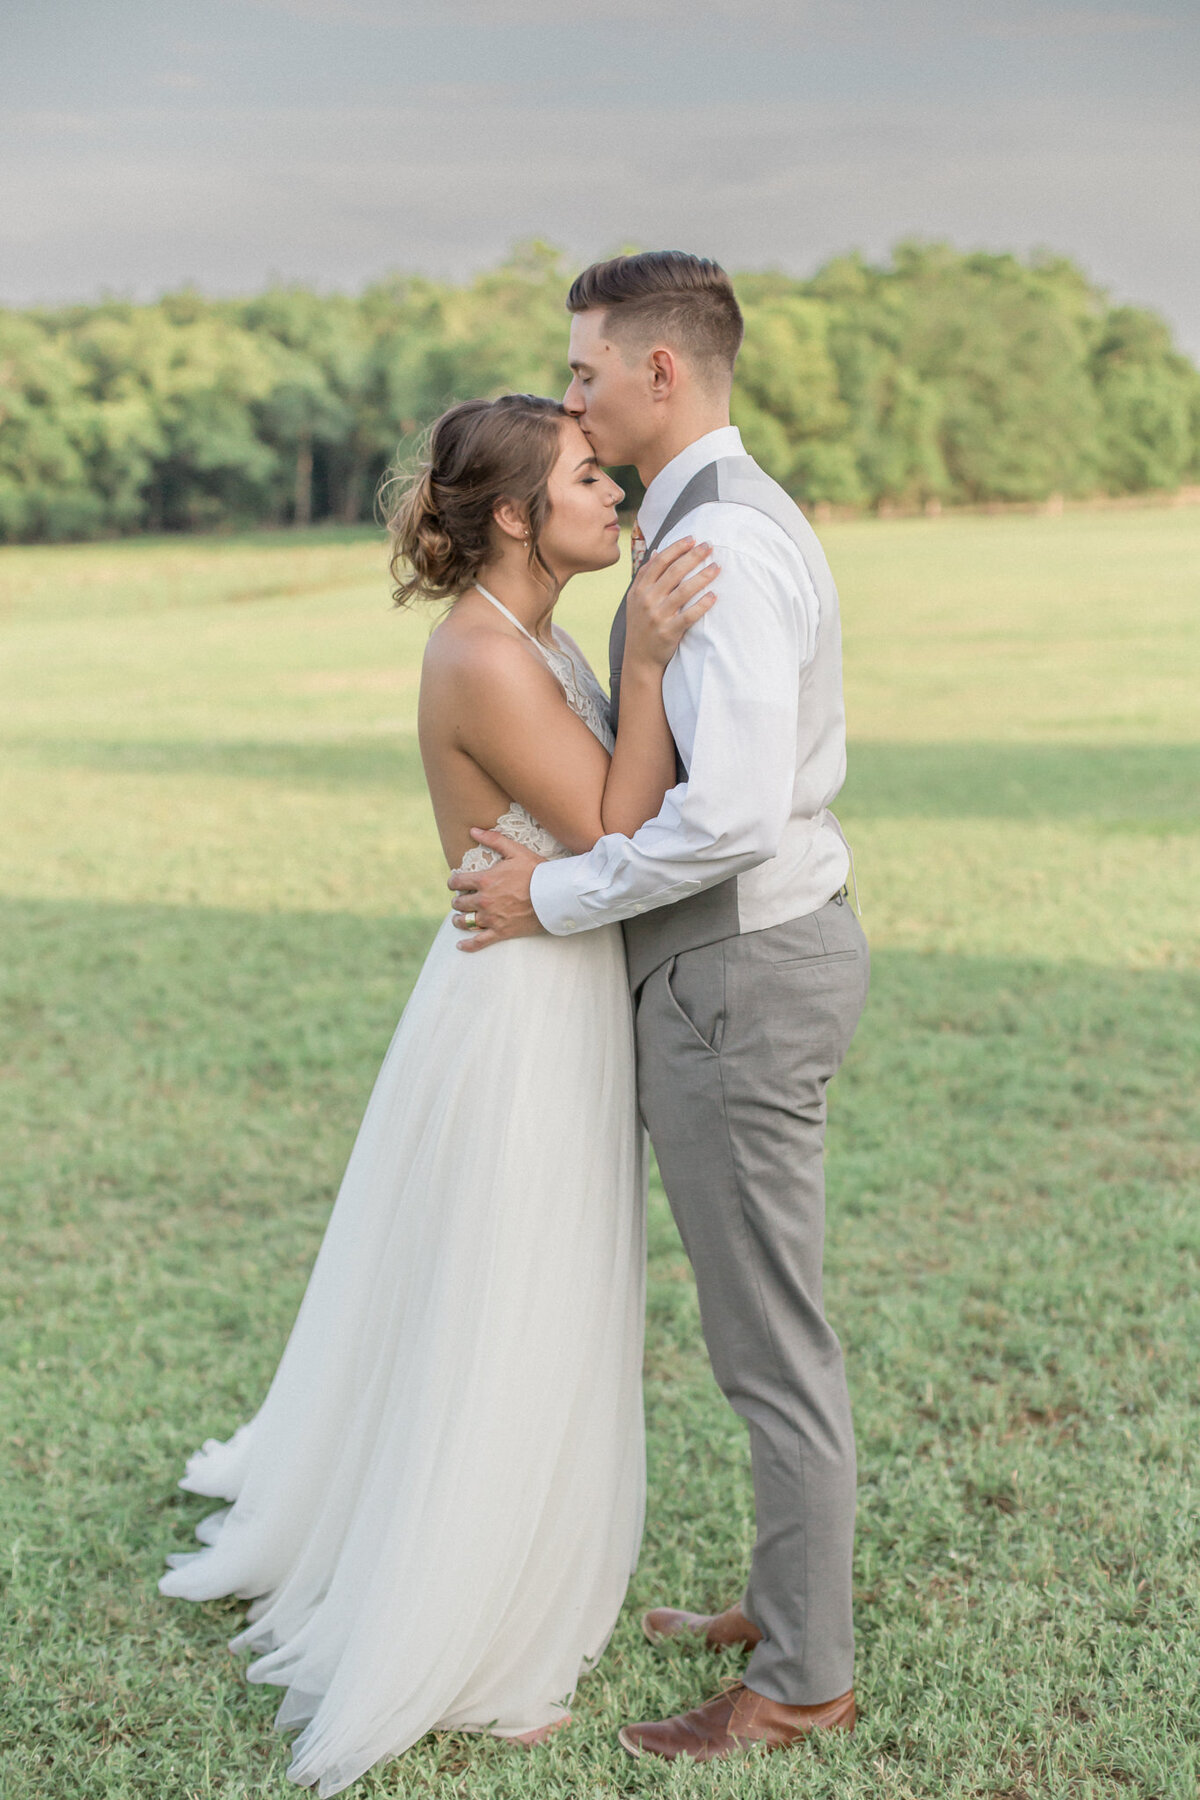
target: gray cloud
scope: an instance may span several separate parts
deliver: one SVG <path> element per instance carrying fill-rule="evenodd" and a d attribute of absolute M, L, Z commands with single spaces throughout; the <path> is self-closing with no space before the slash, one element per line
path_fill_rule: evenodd
<path fill-rule="evenodd" d="M 251 291 L 271 273 L 348 288 L 396 267 L 462 277 L 496 259 L 519 237 L 543 235 L 580 260 L 628 242 L 690 244 L 736 267 L 776 265 L 801 273 L 852 245 L 878 256 L 904 234 L 1021 251 L 1043 244 L 1072 255 L 1120 295 L 1159 306 L 1200 353 L 1200 247 L 1194 174 L 1200 148 L 1186 46 L 1197 39 L 1196 16 L 1166 4 L 1072 7 L 999 0 L 985 14 L 940 0 L 822 0 L 809 6 L 737 0 L 742 29 L 719 64 L 694 34 L 723 17 L 723 0 L 679 1 L 694 25 L 664 59 L 630 55 L 613 0 L 599 32 L 526 28 L 550 13 L 543 0 L 488 0 L 486 29 L 460 30 L 474 3 L 358 0 L 231 0 L 155 37 L 157 10 L 144 10 L 146 46 L 81 40 L 78 70 L 28 45 L 23 100 L 0 124 L 0 294 L 11 302 L 89 296 L 104 288 L 149 295 L 190 278 L 218 292 Z M 641 0 L 638 13 L 658 31 L 676 0 Z M 769 55 L 748 40 L 787 15 Z M 102 53 L 114 59 L 102 80 L 91 65 Z M 1030 35 L 1056 31 L 1059 49 Z"/>

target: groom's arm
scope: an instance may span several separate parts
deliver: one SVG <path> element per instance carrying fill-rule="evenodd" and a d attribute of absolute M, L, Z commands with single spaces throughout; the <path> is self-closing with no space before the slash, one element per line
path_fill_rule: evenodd
<path fill-rule="evenodd" d="M 664 678 L 664 700 L 671 728 L 689 771 L 688 780 L 668 792 L 658 816 L 629 837 L 614 834 L 603 837 L 584 855 L 541 863 L 530 872 L 530 905 L 542 927 L 558 936 L 616 921 L 672 902 L 752 868 L 776 854 L 793 802 L 800 679 L 815 650 L 819 608 L 815 591 L 797 552 L 784 562 L 772 545 L 769 557 L 726 546 L 713 550 L 722 571 L 717 583 L 719 605 L 686 635 Z"/>

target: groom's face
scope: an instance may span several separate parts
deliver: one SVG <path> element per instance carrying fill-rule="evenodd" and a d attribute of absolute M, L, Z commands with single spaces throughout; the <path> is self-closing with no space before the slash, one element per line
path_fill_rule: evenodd
<path fill-rule="evenodd" d="M 578 420 L 599 462 L 611 466 L 638 464 L 640 451 L 655 421 L 647 369 L 648 358 L 638 357 L 628 363 L 617 345 L 605 333 L 605 313 L 597 308 L 572 315 L 569 352 L 572 380 L 563 399 L 566 410 Z"/>

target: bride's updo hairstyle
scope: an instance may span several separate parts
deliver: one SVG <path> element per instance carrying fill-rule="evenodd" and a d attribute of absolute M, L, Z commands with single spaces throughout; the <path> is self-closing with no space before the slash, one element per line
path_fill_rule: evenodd
<path fill-rule="evenodd" d="M 449 409 L 432 426 L 427 455 L 415 477 L 404 488 L 387 522 L 394 550 L 388 567 L 396 583 L 393 598 L 399 607 L 417 599 L 439 600 L 457 597 L 473 583 L 492 553 L 490 529 L 496 504 L 507 500 L 522 510 L 529 522 L 528 562 L 554 580 L 539 551 L 539 538 L 549 510 L 548 482 L 559 453 L 561 424 L 567 414 L 558 400 L 527 394 L 511 394 L 492 400 L 468 400 Z"/>

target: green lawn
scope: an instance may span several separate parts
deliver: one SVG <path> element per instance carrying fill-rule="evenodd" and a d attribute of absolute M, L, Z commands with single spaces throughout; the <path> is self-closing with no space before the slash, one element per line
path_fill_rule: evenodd
<path fill-rule="evenodd" d="M 462 1736 L 428 1740 L 354 1793 L 589 1800 L 602 1795 L 1195 1797 L 1200 1776 L 1197 1087 L 1200 1054 L 1200 510 L 841 524 L 824 532 L 843 592 L 852 752 L 844 805 L 874 957 L 873 999 L 831 1106 L 828 1308 L 846 1344 L 860 1443 L 858 1734 L 707 1771 L 630 1762 L 613 1744 L 617 1723 L 695 1702 L 738 1666 L 642 1643 L 637 1612 L 657 1600 L 719 1606 L 737 1593 L 752 1533 L 744 1438 L 706 1372 L 689 1273 L 660 1195 L 654 1198 L 648 1353 L 651 1509 L 643 1560 L 612 1650 L 579 1691 L 574 1728 L 536 1756 Z M 6 1615 L 0 1785 L 6 1800 L 176 1800 L 287 1795 L 285 1746 L 269 1730 L 277 1694 L 247 1685 L 224 1649 L 241 1609 L 161 1601 L 153 1583 L 207 1505 L 174 1488 L 184 1454 L 253 1410 L 278 1357 L 372 1078 L 446 898 L 412 730 L 424 619 L 390 613 L 380 545 L 367 533 L 312 534 L 0 551 L 0 1155 L 5 1211 L 3 1444 Z M 563 615 L 599 659 L 618 583 L 599 576 L 566 597 Z"/>

